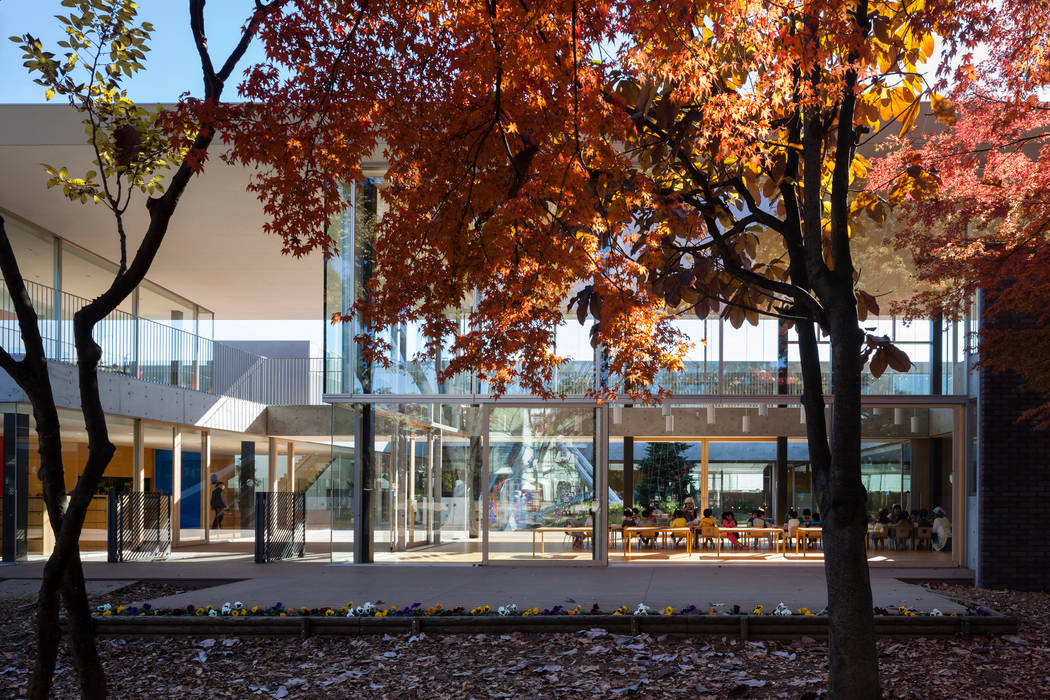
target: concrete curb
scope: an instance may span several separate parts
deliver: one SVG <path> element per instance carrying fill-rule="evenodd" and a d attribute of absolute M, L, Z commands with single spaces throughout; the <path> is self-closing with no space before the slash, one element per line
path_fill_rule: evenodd
<path fill-rule="evenodd" d="M 98 635 L 130 637 L 183 635 L 198 636 L 231 636 L 254 635 L 285 636 L 351 636 L 389 634 L 504 634 L 514 632 L 541 634 L 570 633 L 596 628 L 619 634 L 660 634 L 724 636 L 742 639 L 784 640 L 805 637 L 827 638 L 827 618 L 822 616 L 682 615 L 660 616 L 567 615 L 537 616 L 430 616 L 359 618 L 311 616 L 282 617 L 94 617 L 95 630 Z M 1004 616 L 968 616 L 896 616 L 874 617 L 876 634 L 881 637 L 942 637 L 1017 634 L 1018 620 Z"/>

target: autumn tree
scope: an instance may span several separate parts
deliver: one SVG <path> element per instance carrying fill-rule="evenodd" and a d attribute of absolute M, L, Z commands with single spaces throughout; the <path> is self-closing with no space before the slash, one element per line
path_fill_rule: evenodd
<path fill-rule="evenodd" d="M 115 451 L 108 432 L 96 374 L 102 351 L 92 334 L 97 324 L 114 311 L 143 280 L 159 251 L 180 198 L 202 166 L 215 135 L 214 123 L 204 114 L 191 121 L 178 121 L 179 138 L 172 139 L 163 111 L 135 104 L 122 86 L 124 79 L 142 70 L 153 27 L 137 18 L 136 4 L 128 0 L 62 0 L 69 13 L 57 16 L 66 33 L 56 52 L 47 50 L 39 39 L 29 34 L 11 38 L 23 49 L 26 65 L 49 100 L 58 96 L 83 115 L 88 141 L 94 152 L 93 169 L 79 174 L 59 164 L 46 167 L 49 187 L 56 186 L 71 200 L 104 206 L 111 212 L 121 252 L 118 271 L 104 292 L 74 313 L 73 330 L 77 355 L 81 407 L 88 437 L 88 456 L 85 465 L 64 465 L 59 418 L 37 315 L 0 218 L 0 269 L 15 309 L 24 347 L 20 356 L 0 347 L 0 367 L 17 382 L 32 404 L 40 455 L 40 477 L 49 522 L 55 534 L 54 550 L 45 563 L 37 606 L 37 654 L 29 697 L 48 698 L 61 638 L 60 607 L 66 611 L 72 657 L 82 694 L 89 698 L 106 697 L 106 682 L 95 645 L 78 544 L 88 506 Z M 275 11 L 280 2 L 254 2 L 232 52 L 220 65 L 213 62 L 204 30 L 204 0 L 189 0 L 189 20 L 203 75 L 203 104 L 214 105 L 222 98 L 225 86 L 267 13 Z M 143 195 L 149 223 L 143 232 L 125 229 L 125 215 L 131 205 L 139 206 Z M 75 488 L 67 495 L 65 469 L 80 469 Z"/>
<path fill-rule="evenodd" d="M 1050 83 L 1050 23 L 1044 3 L 1011 1 L 962 3 L 944 29 L 947 50 L 939 72 L 957 109 L 945 112 L 939 100 L 931 105 L 943 122 L 922 138 L 904 138 L 878 162 L 868 186 L 892 206 L 898 227 L 895 244 L 914 253 L 917 275 L 930 286 L 899 308 L 910 316 L 941 314 L 959 320 L 968 313 L 979 289 L 985 292 L 980 342 L 981 364 L 996 372 L 1016 372 L 1024 381 L 1024 387 L 1042 396 L 1050 396 L 1050 360 L 1047 353 L 1032 350 L 1050 347 L 1050 195 L 1050 104 L 1044 99 Z M 1050 401 L 1026 412 L 1025 417 L 1041 428 L 1050 427 Z"/>
<path fill-rule="evenodd" d="M 885 202 L 858 187 L 870 167 L 857 148 L 886 129 L 908 133 L 928 92 L 918 67 L 931 56 L 947 4 L 917 0 L 800 2 L 575 2 L 343 2 L 298 8 L 262 32 L 269 60 L 250 72 L 243 88 L 248 105 L 229 105 L 222 111 L 235 161 L 268 164 L 255 183 L 266 199 L 274 231 L 294 230 L 292 253 L 327 244 L 327 218 L 346 207 L 337 186 L 355 177 L 357 160 L 344 154 L 349 145 L 382 145 L 389 164 L 384 195 L 390 209 L 376 228 L 368 294 L 355 309 L 366 329 L 410 321 L 422 324 L 434 353 L 448 343 L 455 353 L 445 373 L 474 372 L 500 394 L 512 380 L 545 397 L 560 359 L 553 351 L 555 329 L 572 312 L 594 320 L 593 341 L 602 348 L 611 382 L 595 394 L 644 401 L 661 396 L 652 380 L 660 370 L 680 370 L 687 343 L 672 322 L 680 313 L 719 314 L 737 326 L 769 314 L 793 324 L 799 339 L 809 449 L 825 531 L 832 697 L 880 697 L 865 548 L 865 492 L 860 479 L 861 368 L 907 370 L 909 358 L 885 339 L 864 334 L 859 323 L 879 306 L 860 286 L 850 235 L 885 219 Z M 834 420 L 826 424 L 817 332 L 831 338 Z M 332 86 L 338 97 L 288 123 L 286 108 Z M 289 124 L 286 142 L 256 139 L 257 125 Z M 312 208 L 284 206 L 294 196 L 288 182 L 316 193 Z M 444 311 L 476 298 L 464 331 Z M 359 338 L 368 355 L 381 357 L 384 342 L 367 331 Z M 332 57 L 321 70 L 313 56 Z"/>

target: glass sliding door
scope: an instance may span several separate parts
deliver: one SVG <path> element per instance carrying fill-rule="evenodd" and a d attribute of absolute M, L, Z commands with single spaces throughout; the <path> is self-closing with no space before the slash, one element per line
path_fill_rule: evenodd
<path fill-rule="evenodd" d="M 595 559 L 595 535 L 606 535 L 595 531 L 594 524 L 598 505 L 595 436 L 595 409 L 591 407 L 518 407 L 497 405 L 490 408 L 485 518 L 488 561 L 499 562 L 551 560 L 562 561 L 589 561 Z"/>

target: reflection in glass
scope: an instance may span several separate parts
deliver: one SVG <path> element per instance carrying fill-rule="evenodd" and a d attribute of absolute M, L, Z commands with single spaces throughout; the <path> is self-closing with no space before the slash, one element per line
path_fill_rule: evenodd
<path fill-rule="evenodd" d="M 537 408 L 493 407 L 489 427 L 489 507 L 487 515 L 489 560 L 527 560 L 538 558 L 569 560 L 593 558 L 594 519 L 597 497 L 595 487 L 594 408 Z M 534 531 L 543 534 L 543 551 L 533 551 Z"/>

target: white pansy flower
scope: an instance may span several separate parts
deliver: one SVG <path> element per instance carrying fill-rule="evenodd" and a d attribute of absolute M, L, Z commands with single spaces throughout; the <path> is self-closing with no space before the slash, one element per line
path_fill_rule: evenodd
<path fill-rule="evenodd" d="M 647 605 L 643 603 L 639 603 L 633 614 L 636 615 L 648 615 L 651 613 L 651 609 Z"/>

